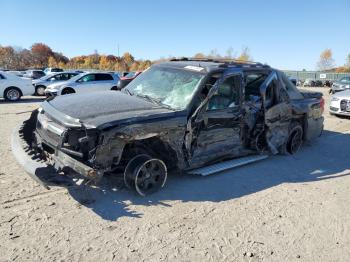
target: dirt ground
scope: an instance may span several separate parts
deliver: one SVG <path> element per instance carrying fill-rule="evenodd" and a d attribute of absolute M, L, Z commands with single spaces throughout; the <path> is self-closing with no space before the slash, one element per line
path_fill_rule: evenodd
<path fill-rule="evenodd" d="M 304 145 L 300 152 L 293 156 L 275 156 L 261 162 L 207 177 L 202 177 L 171 175 L 163 190 L 149 197 L 143 198 L 120 187 L 119 179 L 105 179 L 100 187 L 55 186 L 47 190 L 32 180 L 15 161 L 11 151 L 10 136 L 14 127 L 29 117 L 29 112 L 39 105 L 40 99 L 31 97 L 16 103 L 10 103 L 0 100 L 0 253 L 0 261 L 158 261 L 162 260 L 181 261 L 350 261 L 350 119 L 331 116 L 325 111 L 325 130 L 321 138 L 311 145 Z M 329 96 L 325 89 L 313 89 L 324 91 L 328 108 Z"/>

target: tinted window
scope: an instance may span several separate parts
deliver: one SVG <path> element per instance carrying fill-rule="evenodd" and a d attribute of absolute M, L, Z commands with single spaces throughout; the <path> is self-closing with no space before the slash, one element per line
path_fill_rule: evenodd
<path fill-rule="evenodd" d="M 341 79 L 340 82 L 345 83 L 350 82 L 350 78 L 346 77 L 345 77 Z"/>
<path fill-rule="evenodd" d="M 112 75 L 108 74 L 96 74 L 96 81 L 102 81 L 113 80 L 113 79 Z"/>
<path fill-rule="evenodd" d="M 57 68 L 53 68 L 52 67 L 51 72 L 61 72 L 64 70 Z"/>
<path fill-rule="evenodd" d="M 86 75 L 79 79 L 78 82 L 88 82 L 95 81 L 95 74 L 88 74 L 90 75 Z"/>
<path fill-rule="evenodd" d="M 68 75 L 68 79 L 69 79 L 77 75 L 79 75 L 74 73 L 69 73 Z"/>

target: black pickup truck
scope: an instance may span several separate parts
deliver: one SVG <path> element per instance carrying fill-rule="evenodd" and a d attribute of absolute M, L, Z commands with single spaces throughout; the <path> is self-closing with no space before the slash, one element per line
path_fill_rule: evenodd
<path fill-rule="evenodd" d="M 125 185 L 144 196 L 163 187 L 166 181 L 168 169 L 192 174 L 207 175 L 263 159 L 273 154 L 295 154 L 303 142 L 313 140 L 321 135 L 323 128 L 323 116 L 324 102 L 321 93 L 301 93 L 282 72 L 260 63 L 201 59 L 203 60 L 183 58 L 153 65 L 121 91 L 109 91 L 61 96 L 44 102 L 21 127 L 14 131 L 12 139 L 13 152 L 26 171 L 36 179 L 42 169 L 49 167 L 59 172 L 74 171 L 88 180 L 98 181 L 104 174 L 123 174 Z"/>

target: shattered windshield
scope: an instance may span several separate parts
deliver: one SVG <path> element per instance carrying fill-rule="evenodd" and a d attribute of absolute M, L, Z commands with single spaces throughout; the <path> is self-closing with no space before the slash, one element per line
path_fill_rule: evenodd
<path fill-rule="evenodd" d="M 145 98 L 155 103 L 169 107 L 173 109 L 185 109 L 189 103 L 200 81 L 205 75 L 199 72 L 181 69 L 156 66 L 154 66 L 149 69 L 140 75 L 127 86 L 125 91 L 130 94 Z"/>

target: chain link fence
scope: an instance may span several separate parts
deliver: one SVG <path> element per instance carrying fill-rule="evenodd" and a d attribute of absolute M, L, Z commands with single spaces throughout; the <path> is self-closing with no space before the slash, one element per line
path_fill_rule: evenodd
<path fill-rule="evenodd" d="M 316 71 L 300 71 L 286 70 L 282 70 L 287 76 L 297 78 L 295 79 L 303 81 L 307 79 L 316 80 L 320 80 L 325 81 L 323 80 L 335 81 L 343 77 L 347 77 L 350 76 L 350 73 L 335 73 Z"/>

